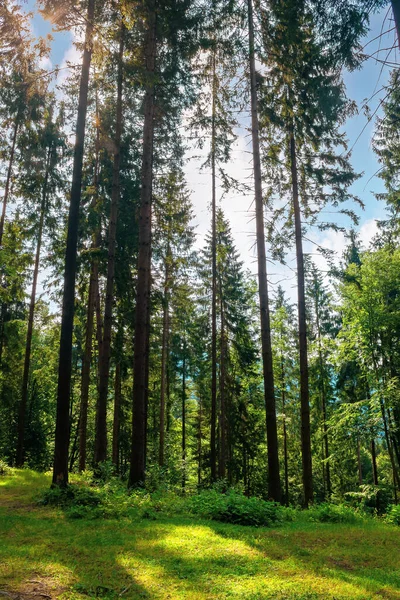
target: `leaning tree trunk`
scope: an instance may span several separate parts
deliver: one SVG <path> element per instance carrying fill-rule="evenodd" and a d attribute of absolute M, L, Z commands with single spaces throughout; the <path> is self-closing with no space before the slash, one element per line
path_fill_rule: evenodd
<path fill-rule="evenodd" d="M 249 49 L 252 135 L 256 221 L 256 231 L 258 262 L 258 275 L 260 310 L 263 371 L 266 412 L 266 424 L 268 455 L 268 472 L 269 486 L 268 491 L 269 497 L 277 502 L 281 502 L 281 489 L 279 469 L 278 443 L 276 413 L 271 336 L 266 260 L 266 252 L 262 187 L 258 115 L 254 39 L 253 14 L 252 0 L 248 0 Z"/>
<path fill-rule="evenodd" d="M 0 220 L 0 248 L 2 245 L 2 241 L 4 230 L 5 218 L 7 205 L 10 189 L 12 174 L 15 152 L 16 143 L 19 126 L 19 114 L 17 114 L 15 121 L 13 134 L 10 155 L 8 166 L 5 188 L 3 200 L 2 212 Z"/>
<path fill-rule="evenodd" d="M 298 302 L 299 342 L 300 364 L 300 394 L 301 416 L 301 437 L 302 457 L 303 475 L 304 504 L 307 508 L 309 503 L 313 501 L 312 463 L 311 448 L 309 393 L 308 359 L 307 352 L 306 314 L 305 291 L 304 258 L 303 254 L 301 218 L 298 189 L 298 179 L 296 147 L 293 126 L 291 126 L 289 132 L 291 174 L 292 178 L 293 207 L 295 226 L 296 256 L 297 262 Z"/>
<path fill-rule="evenodd" d="M 121 158 L 120 151 L 121 143 L 123 111 L 122 104 L 124 33 L 124 25 L 121 23 L 118 62 L 117 89 L 116 118 L 116 123 L 111 200 L 108 236 L 108 258 L 104 316 L 102 352 L 100 358 L 99 383 L 99 391 L 96 412 L 95 444 L 94 451 L 94 462 L 96 466 L 107 459 L 107 404 L 111 350 L 112 316 L 114 286 L 115 264 L 116 235 L 120 189 L 120 166 Z"/>
<path fill-rule="evenodd" d="M 42 198 L 35 259 L 32 286 L 29 310 L 27 334 L 26 340 L 22 390 L 18 419 L 18 433 L 16 463 L 16 467 L 22 467 L 24 462 L 24 441 L 26 414 L 26 409 L 28 397 L 28 387 L 31 357 L 31 351 L 33 331 L 35 306 L 36 306 L 36 292 L 39 269 L 43 230 L 47 199 L 47 192 L 50 164 L 51 146 L 48 151 L 45 170 L 45 174 L 42 192 Z"/>
<path fill-rule="evenodd" d="M 71 363 L 75 292 L 76 267 L 79 218 L 79 210 L 81 198 L 81 189 L 87 105 L 90 66 L 92 54 L 92 40 L 95 0 L 89 0 L 87 12 L 85 40 L 80 84 L 75 146 L 74 151 L 72 181 L 68 222 L 67 245 L 66 251 L 60 344 L 59 360 L 55 444 L 53 474 L 53 485 L 66 486 L 68 482 L 69 411 L 69 405 L 72 367 Z"/>
<path fill-rule="evenodd" d="M 152 167 L 153 151 L 155 95 L 154 79 L 156 52 L 156 17 L 154 0 L 150 0 L 148 6 L 147 28 L 144 49 L 145 66 L 147 79 L 145 88 L 144 113 L 143 145 L 139 223 L 139 241 L 135 325 L 133 375 L 132 442 L 129 481 L 129 487 L 143 485 L 145 478 L 146 444 L 146 395 L 147 379 L 146 370 L 148 366 L 147 355 L 149 348 L 148 344 L 150 325 L 149 320 L 150 312 L 151 248 L 151 227 L 152 187 L 153 171 Z"/>
<path fill-rule="evenodd" d="M 216 480 L 217 472 L 216 428 L 217 416 L 217 288 L 216 233 L 216 155 L 215 151 L 216 137 L 216 63 L 215 50 L 214 48 L 212 60 L 213 79 L 212 84 L 212 120 L 211 143 L 212 190 L 212 338 L 211 361 L 212 376 L 211 379 L 211 400 L 210 447 L 211 479 L 212 483 Z"/>

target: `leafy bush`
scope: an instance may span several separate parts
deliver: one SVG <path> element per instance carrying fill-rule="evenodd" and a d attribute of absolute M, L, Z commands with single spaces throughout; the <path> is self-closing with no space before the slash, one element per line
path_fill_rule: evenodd
<path fill-rule="evenodd" d="M 48 505 L 57 506 L 63 508 L 69 508 L 73 506 L 78 507 L 76 506 L 94 507 L 99 506 L 102 502 L 98 494 L 93 490 L 85 486 L 69 485 L 65 488 L 54 487 L 46 491 L 39 503 L 43 505 Z"/>
<path fill-rule="evenodd" d="M 351 507 L 341 504 L 338 505 L 326 503 L 321 504 L 310 508 L 307 512 L 307 517 L 312 521 L 336 523 L 355 523 L 360 519 L 360 515 Z"/>
<path fill-rule="evenodd" d="M 249 498 L 235 491 L 231 490 L 226 494 L 222 494 L 215 490 L 204 491 L 189 499 L 189 507 L 193 513 L 204 517 L 210 518 L 214 520 L 242 525 L 259 526 L 269 526 L 279 519 L 279 505 L 253 497 Z"/>
<path fill-rule="evenodd" d="M 360 487 L 358 492 L 349 492 L 346 494 L 346 498 L 352 506 L 357 507 L 362 512 L 366 514 L 373 515 L 377 514 L 381 515 L 386 513 L 392 497 L 392 490 L 386 486 L 377 486 L 365 484 Z"/>
<path fill-rule="evenodd" d="M 0 476 L 6 476 L 11 474 L 11 469 L 7 464 L 6 462 L 0 459 Z"/>
<path fill-rule="evenodd" d="M 400 505 L 392 505 L 389 509 L 386 516 L 386 519 L 385 519 L 388 523 L 400 526 Z"/>

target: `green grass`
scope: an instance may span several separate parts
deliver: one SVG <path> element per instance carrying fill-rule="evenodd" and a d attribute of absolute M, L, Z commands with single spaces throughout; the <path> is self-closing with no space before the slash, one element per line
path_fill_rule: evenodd
<path fill-rule="evenodd" d="M 186 516 L 169 516 L 160 511 L 155 521 L 137 517 L 114 519 L 68 519 L 61 509 L 37 505 L 37 499 L 50 486 L 50 476 L 24 470 L 0 477 L 0 590 L 12 598 L 48 597 L 75 600 L 96 597 L 111 599 L 178 599 L 309 600 L 322 599 L 339 600 L 400 599 L 400 529 L 373 519 L 350 524 L 334 523 L 291 522 L 270 528 L 256 528 L 225 524 Z"/>

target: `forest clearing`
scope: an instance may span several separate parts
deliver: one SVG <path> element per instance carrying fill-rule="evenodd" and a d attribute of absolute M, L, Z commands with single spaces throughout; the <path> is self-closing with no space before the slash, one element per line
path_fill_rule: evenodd
<path fill-rule="evenodd" d="M 337 600 L 400 598 L 400 0 L 0 0 L 0 598 L 101 598 Z"/>
<path fill-rule="evenodd" d="M 50 485 L 51 476 L 24 470 L 0 479 L 0 589 L 10 598 L 28 600 L 39 597 L 75 600 L 93 597 L 109 599 L 190 599 L 197 600 L 234 598 L 248 600 L 311 600 L 324 599 L 349 600 L 400 599 L 400 566 L 398 558 L 398 527 L 371 519 L 360 519 L 352 523 L 326 523 L 308 521 L 302 518 L 298 521 L 275 524 L 269 528 L 246 527 L 202 519 L 189 514 L 181 507 L 178 514 L 174 514 L 175 507 L 167 503 L 152 516 L 136 505 L 130 517 L 110 518 L 100 520 L 68 518 L 60 509 L 38 506 L 37 499 Z"/>

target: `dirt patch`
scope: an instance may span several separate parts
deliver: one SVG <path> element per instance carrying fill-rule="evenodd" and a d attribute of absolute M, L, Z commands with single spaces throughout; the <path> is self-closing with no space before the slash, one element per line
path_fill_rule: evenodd
<path fill-rule="evenodd" d="M 66 589 L 55 586 L 51 579 L 48 583 L 46 580 L 33 579 L 27 581 L 21 585 L 20 589 L 15 591 L 7 590 L 0 590 L 0 600 L 52 600 L 57 598 Z"/>
<path fill-rule="evenodd" d="M 329 558 L 329 563 L 335 567 L 337 567 L 347 571 L 353 571 L 355 566 L 351 564 L 345 560 L 341 559 L 339 559 Z"/>

